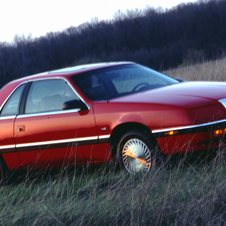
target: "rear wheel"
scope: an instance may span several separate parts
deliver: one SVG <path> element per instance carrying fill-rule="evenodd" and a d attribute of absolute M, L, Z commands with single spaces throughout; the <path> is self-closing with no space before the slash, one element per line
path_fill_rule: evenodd
<path fill-rule="evenodd" d="M 156 146 L 151 138 L 145 133 L 138 131 L 131 131 L 126 133 L 125 133 L 120 140 L 117 149 L 117 155 L 118 161 L 120 166 L 123 171 L 131 173 L 142 172 L 146 172 L 150 170 L 153 164 L 154 157 L 155 147 Z"/>

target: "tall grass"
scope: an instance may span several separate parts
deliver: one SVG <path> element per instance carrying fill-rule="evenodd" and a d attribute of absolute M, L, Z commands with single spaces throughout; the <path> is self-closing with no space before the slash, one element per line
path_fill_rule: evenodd
<path fill-rule="evenodd" d="M 9 183 L 9 185 L 0 187 L 0 225 L 222 225 L 226 224 L 226 169 L 224 155 L 224 150 L 218 150 L 217 156 L 207 163 L 200 162 L 183 164 L 177 164 L 173 167 L 169 166 L 162 166 L 153 168 L 151 172 L 146 174 L 127 175 L 121 172 L 116 172 L 113 170 L 106 170 L 101 168 L 90 172 L 84 169 L 79 172 L 61 171 L 56 174 L 48 174 L 48 172 L 40 172 L 39 176 L 32 177 L 23 177 L 21 181 L 16 183 Z M 218 61 L 210 62 L 173 70 L 166 73 L 172 76 L 184 78 L 186 80 L 224 80 L 224 71 L 226 63 L 226 59 L 222 59 Z"/>
<path fill-rule="evenodd" d="M 37 179 L 25 181 L 15 185 L 10 185 L 0 188 L 0 225 L 186 225 L 220 225 L 225 222 L 226 218 L 226 169 L 224 164 L 216 165 L 213 160 L 209 165 L 194 165 L 182 167 L 178 165 L 172 169 L 161 167 L 152 170 L 152 172 L 145 175 L 126 175 L 120 172 L 114 174 L 110 171 L 102 173 L 98 172 L 74 174 L 70 176 L 66 174 L 52 179 L 47 177 L 43 180 L 37 181 Z"/>
<path fill-rule="evenodd" d="M 162 72 L 172 77 L 177 78 L 181 78 L 188 81 L 226 81 L 226 58 L 221 57 L 223 58 L 217 60 L 206 62 L 196 64 L 169 70 Z"/>

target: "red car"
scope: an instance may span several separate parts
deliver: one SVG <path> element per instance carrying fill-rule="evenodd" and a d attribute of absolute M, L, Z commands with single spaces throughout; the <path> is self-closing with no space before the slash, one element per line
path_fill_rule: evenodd
<path fill-rule="evenodd" d="M 0 162 L 1 180 L 8 170 L 58 168 L 75 165 L 80 166 L 90 164 L 109 162 L 115 157 L 122 169 L 128 172 L 146 171 L 150 170 L 155 154 L 161 153 L 164 155 L 218 148 L 222 143 L 226 129 L 226 84 L 209 82 L 181 82 L 143 66 L 128 62 L 104 63 L 78 66 L 39 74 L 23 78 L 10 82 L 0 90 Z"/>

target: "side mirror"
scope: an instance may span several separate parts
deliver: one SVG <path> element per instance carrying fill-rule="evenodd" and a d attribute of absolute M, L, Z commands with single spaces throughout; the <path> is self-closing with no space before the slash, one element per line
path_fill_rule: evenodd
<path fill-rule="evenodd" d="M 180 82 L 184 82 L 186 81 L 180 78 L 176 78 L 174 79 Z"/>
<path fill-rule="evenodd" d="M 75 109 L 79 109 L 83 111 L 84 110 L 88 110 L 88 107 L 80 100 L 72 100 L 70 101 L 64 102 L 62 108 L 64 110 Z"/>

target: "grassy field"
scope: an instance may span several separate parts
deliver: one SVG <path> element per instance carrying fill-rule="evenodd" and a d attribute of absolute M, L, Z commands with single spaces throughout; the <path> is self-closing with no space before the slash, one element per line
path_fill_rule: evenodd
<path fill-rule="evenodd" d="M 169 70 L 162 72 L 172 77 L 177 78 L 181 78 L 188 81 L 226 81 L 226 58 L 222 58 L 218 60 L 201 63 L 194 65 L 187 66 Z"/>
<path fill-rule="evenodd" d="M 138 174 L 134 175 L 126 175 L 118 171 L 99 169 L 88 171 L 85 169 L 75 172 L 67 171 L 63 170 L 57 173 L 40 172 L 38 176 L 29 174 L 24 176 L 20 181 L 15 183 L 11 182 L 9 185 L 0 187 L 0 225 L 112 225 L 226 225 L 226 167 L 223 150 L 218 150 L 217 156 L 208 162 L 201 162 L 181 164 L 180 163 L 170 166 L 155 167 L 151 172 L 145 175 Z M 224 81 L 226 69 L 226 58 L 221 60 L 170 70 L 165 73 L 173 77 L 179 77 L 188 80 L 215 80 Z"/>
<path fill-rule="evenodd" d="M 218 160 L 214 159 L 211 163 L 199 165 L 195 164 L 184 166 L 178 164 L 172 168 L 160 167 L 152 170 L 152 172 L 145 175 L 126 175 L 120 172 L 115 173 L 100 171 L 87 173 L 85 170 L 76 174 L 68 175 L 66 172 L 53 178 L 39 176 L 34 179 L 24 180 L 19 183 L 1 187 L 0 192 L 0 225 L 186 225 L 221 225 L 226 222 L 226 169 L 225 164 Z"/>

